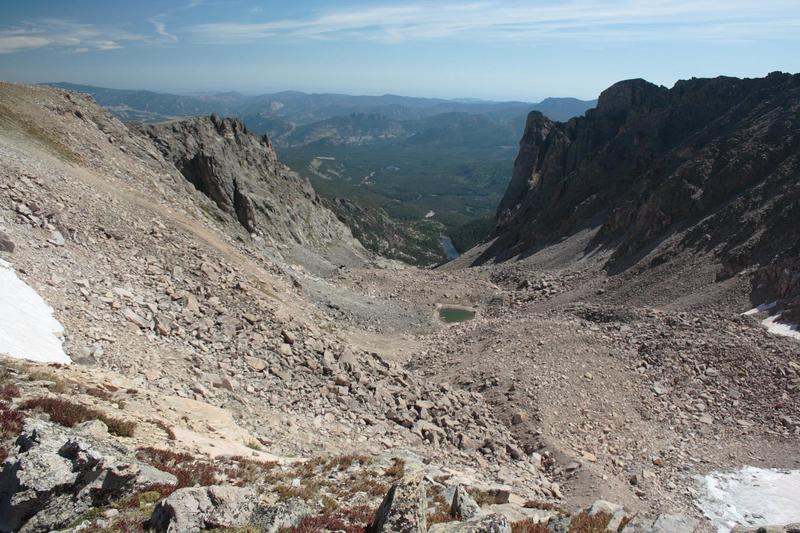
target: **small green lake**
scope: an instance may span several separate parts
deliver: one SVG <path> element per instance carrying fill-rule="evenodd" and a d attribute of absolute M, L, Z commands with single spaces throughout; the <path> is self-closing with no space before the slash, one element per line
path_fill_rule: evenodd
<path fill-rule="evenodd" d="M 441 307 L 438 313 L 441 320 L 447 323 L 457 323 L 473 319 L 476 314 L 474 310 L 452 307 Z"/>

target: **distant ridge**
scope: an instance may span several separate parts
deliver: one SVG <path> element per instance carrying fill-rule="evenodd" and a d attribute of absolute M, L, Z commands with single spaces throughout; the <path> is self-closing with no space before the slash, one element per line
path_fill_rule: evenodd
<path fill-rule="evenodd" d="M 537 110 L 556 121 L 564 121 L 574 116 L 579 116 L 596 105 L 596 100 L 582 100 L 574 98 L 547 98 L 539 103 L 512 101 L 493 101 L 467 98 L 453 99 L 410 97 L 391 94 L 377 96 L 328 93 L 306 93 L 298 91 L 284 91 L 253 96 L 248 96 L 232 91 L 206 95 L 180 95 L 144 90 L 115 89 L 64 82 L 46 83 L 46 85 L 89 94 L 100 104 L 108 108 L 121 119 L 156 122 L 175 117 L 204 115 L 212 113 L 243 116 L 248 114 L 261 113 L 302 124 L 355 113 L 381 113 L 397 120 L 413 120 L 450 112 L 461 112 L 487 115 L 505 120 Z"/>
<path fill-rule="evenodd" d="M 452 100 L 385 95 L 308 94 L 297 91 L 285 91 L 271 94 L 245 95 L 236 92 L 178 95 L 142 90 L 123 90 L 55 82 L 54 87 L 88 94 L 123 121 L 152 124 L 207 116 L 236 117 L 254 134 L 267 135 L 285 163 L 312 182 L 329 206 L 373 252 L 410 263 L 428 265 L 443 261 L 442 237 L 446 235 L 470 235 L 470 239 L 454 239 L 462 251 L 484 237 L 491 216 L 502 196 L 528 113 L 535 110 L 561 122 L 582 114 L 595 103 L 572 98 L 548 98 L 538 104 L 512 101 L 498 102 L 475 99 Z M 431 218 L 424 217 L 429 211 L 436 214 Z"/>

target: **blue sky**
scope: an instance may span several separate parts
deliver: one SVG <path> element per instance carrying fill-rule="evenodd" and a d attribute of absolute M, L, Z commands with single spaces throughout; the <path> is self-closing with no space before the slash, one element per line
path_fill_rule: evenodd
<path fill-rule="evenodd" d="M 118 2 L 107 0 L 1 0 L 0 5 L 0 79 L 24 82 L 66 81 L 118 88 L 138 88 L 185 93 L 233 90 L 255 93 L 292 89 L 304 91 L 524 100 L 536 101 L 548 96 L 595 97 L 603 88 L 621 79 L 641 77 L 670 87 L 678 79 L 721 75 L 762 76 L 773 70 L 800 72 L 800 0 L 586 0 L 582 1 L 518 0 L 359 1 L 145 0 Z"/>

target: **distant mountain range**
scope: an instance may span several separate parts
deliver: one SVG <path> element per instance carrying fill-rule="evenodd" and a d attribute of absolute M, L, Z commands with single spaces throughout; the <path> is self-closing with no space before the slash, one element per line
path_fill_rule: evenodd
<path fill-rule="evenodd" d="M 248 96 L 233 92 L 205 95 L 178 95 L 139 90 L 122 90 L 55 82 L 54 87 L 87 93 L 123 121 L 158 122 L 183 117 L 215 114 L 239 117 L 252 133 L 269 135 L 282 161 L 307 178 L 364 243 L 380 243 L 371 248 L 376 252 L 407 261 L 428 264 L 445 258 L 439 243 L 443 235 L 463 236 L 453 240 L 462 251 L 484 236 L 474 228 L 489 228 L 488 219 L 494 212 L 507 185 L 528 112 L 536 110 L 555 121 L 565 121 L 593 107 L 596 102 L 567 98 L 549 98 L 538 103 L 420 98 L 393 95 L 359 96 L 336 94 L 308 94 L 294 91 Z M 387 246 L 384 231 L 393 227 L 394 244 Z"/>
<path fill-rule="evenodd" d="M 561 121 L 583 114 L 586 110 L 595 106 L 596 100 L 585 101 L 573 98 L 548 98 L 538 103 L 509 101 L 501 102 L 478 100 L 454 100 L 398 96 L 394 95 L 366 96 L 338 94 L 311 94 L 295 91 L 288 91 L 252 96 L 231 92 L 208 95 L 179 95 L 142 90 L 120 90 L 62 82 L 47 85 L 91 94 L 96 101 L 124 120 L 156 122 L 178 117 L 214 114 L 237 115 L 244 120 L 249 115 L 270 117 L 301 125 L 355 113 L 378 114 L 394 120 L 406 120 L 419 119 L 439 114 L 457 112 L 486 115 L 501 121 L 510 120 L 536 109 L 552 120 Z"/>

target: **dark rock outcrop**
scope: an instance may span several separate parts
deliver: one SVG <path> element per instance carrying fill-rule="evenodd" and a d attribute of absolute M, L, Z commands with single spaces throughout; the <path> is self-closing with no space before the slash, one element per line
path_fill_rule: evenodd
<path fill-rule="evenodd" d="M 15 248 L 15 244 L 7 234 L 0 230 L 0 252 L 9 252 L 9 253 L 13 252 Z"/>
<path fill-rule="evenodd" d="M 239 223 L 248 233 L 264 235 L 274 243 L 294 243 L 320 251 L 332 246 L 347 248 L 356 255 L 362 255 L 364 250 L 350 232 L 321 201 L 308 180 L 299 176 L 280 163 L 269 138 L 251 135 L 240 119 L 213 116 L 185 119 L 156 124 L 136 125 L 138 131 L 149 137 L 165 158 L 173 163 L 193 187 L 207 197 L 222 212 L 216 216 L 229 217 Z"/>
<path fill-rule="evenodd" d="M 800 324 L 800 250 L 786 250 L 782 256 L 794 256 L 786 259 L 779 256 L 770 263 L 760 268 L 756 273 L 752 280 L 754 298 L 755 302 L 780 302 L 781 320 L 789 323 Z"/>
<path fill-rule="evenodd" d="M 530 114 L 508 189 L 500 205 L 493 234 L 496 240 L 476 262 L 500 261 L 535 251 L 583 229 L 599 230 L 584 253 L 603 248 L 613 251 L 605 266 L 611 273 L 626 270 L 649 254 L 651 264 L 661 264 L 684 252 L 705 252 L 718 267 L 718 279 L 724 279 L 749 268 L 767 265 L 782 257 L 797 258 L 800 235 L 800 113 L 800 75 L 774 73 L 759 79 L 716 78 L 679 81 L 671 90 L 640 80 L 621 81 L 601 93 L 597 108 L 565 123 L 556 123 L 535 112 Z"/>

